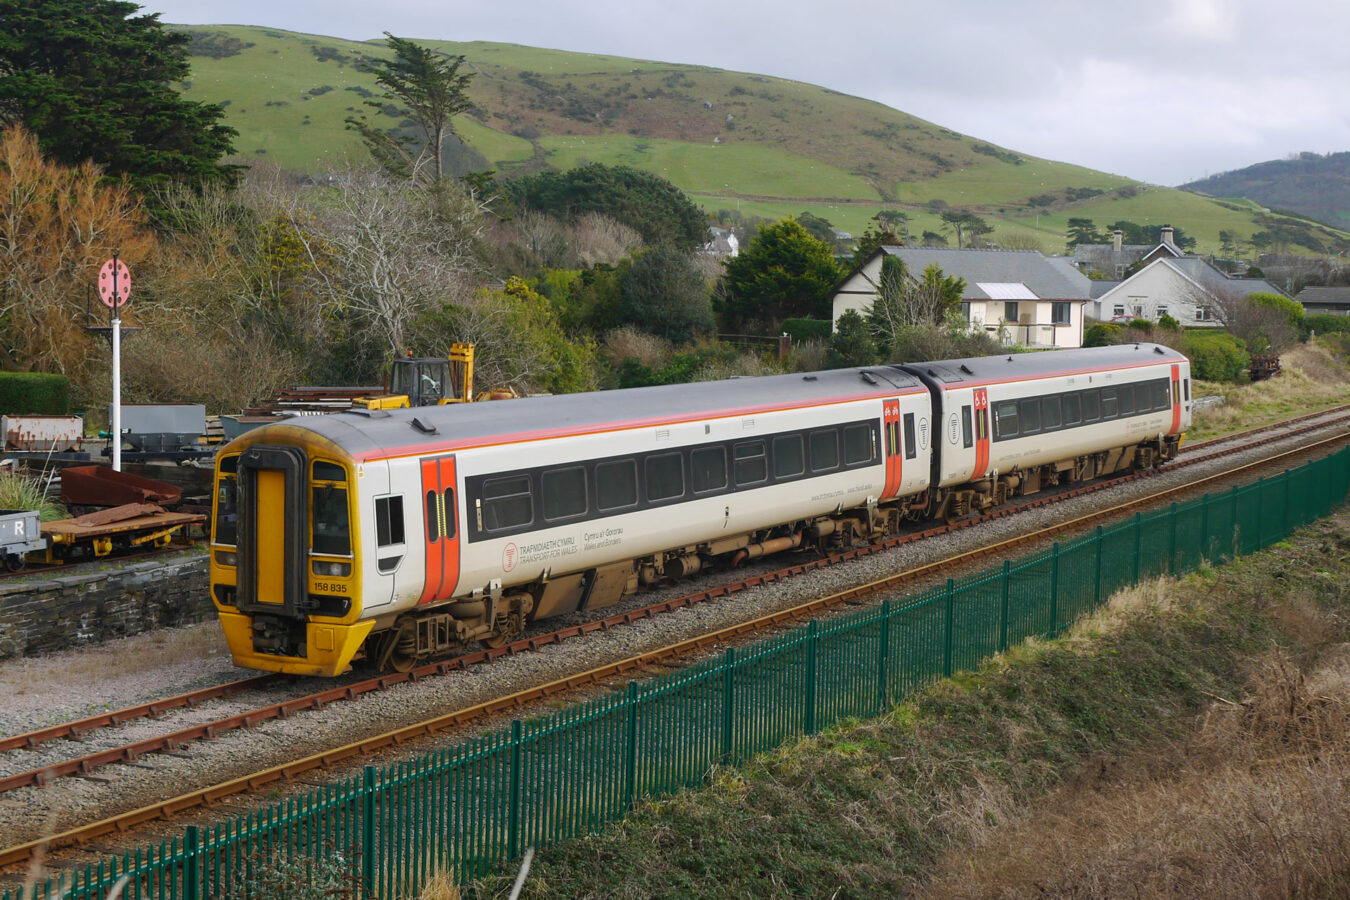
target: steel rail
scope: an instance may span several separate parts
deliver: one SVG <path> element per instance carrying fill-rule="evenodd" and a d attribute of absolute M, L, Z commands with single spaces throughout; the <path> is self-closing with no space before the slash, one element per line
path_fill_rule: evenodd
<path fill-rule="evenodd" d="M 593 685 L 729 641 L 810 616 L 836 606 L 933 577 L 947 577 L 952 568 L 1082 528 L 1139 507 L 1157 503 L 1169 495 L 1192 491 L 1198 485 L 1231 478 L 1236 474 L 1350 439 L 1349 431 L 1150 495 L 934 562 L 732 626 L 463 709 L 149 805 L 55 835 L 0 850 L 0 867 L 25 862 L 40 852 L 84 843 L 109 834 L 122 833 L 142 823 L 170 818 L 189 809 L 208 806 L 230 796 L 290 780 L 305 773 L 398 746 L 581 687 Z"/>

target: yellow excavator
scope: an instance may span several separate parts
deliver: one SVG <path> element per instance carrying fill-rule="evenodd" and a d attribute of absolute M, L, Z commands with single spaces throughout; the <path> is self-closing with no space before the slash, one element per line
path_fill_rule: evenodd
<path fill-rule="evenodd" d="M 467 343 L 454 343 L 447 357 L 414 357 L 410 354 L 394 359 L 388 383 L 388 394 L 354 400 L 354 405 L 369 409 L 390 409 L 472 402 L 474 398 L 473 381 L 474 345 Z"/>

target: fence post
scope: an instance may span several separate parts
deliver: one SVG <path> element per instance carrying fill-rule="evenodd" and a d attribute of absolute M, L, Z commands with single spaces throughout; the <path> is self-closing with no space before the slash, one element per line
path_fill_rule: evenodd
<path fill-rule="evenodd" d="M 999 652 L 1005 652 L 1008 647 L 1009 617 L 1009 609 L 1011 585 L 1011 562 L 1005 559 L 1003 563 L 1003 576 L 1001 598 L 999 646 Z"/>
<path fill-rule="evenodd" d="M 1167 564 L 1167 574 L 1172 575 L 1176 574 L 1177 534 L 1177 510 L 1179 505 L 1175 502 L 1171 502 L 1169 509 L 1169 548 Z"/>
<path fill-rule="evenodd" d="M 1141 513 L 1136 512 L 1133 518 L 1134 534 L 1134 583 L 1136 584 L 1141 580 L 1142 574 L 1142 553 L 1141 542 L 1142 538 Z"/>
<path fill-rule="evenodd" d="M 1094 608 L 1100 606 L 1102 599 L 1103 561 L 1103 548 L 1104 538 L 1102 525 L 1097 525 L 1095 532 L 1096 539 L 1095 554 L 1094 595 Z"/>
<path fill-rule="evenodd" d="M 1202 546 L 1201 558 L 1207 560 L 1211 559 L 1211 547 L 1212 549 L 1211 537 L 1209 533 L 1209 517 L 1210 493 L 1205 493 L 1201 499 L 1201 548 Z"/>
<path fill-rule="evenodd" d="M 198 826 L 188 825 L 185 829 L 184 839 L 183 880 L 183 900 L 197 900 L 200 896 L 200 846 Z"/>
<path fill-rule="evenodd" d="M 734 675 L 735 652 L 734 648 L 727 648 L 722 664 L 723 672 L 724 688 L 722 750 L 722 759 L 725 764 L 731 761 L 733 749 Z"/>
<path fill-rule="evenodd" d="M 1292 490 L 1291 485 L 1291 471 L 1286 469 L 1282 476 L 1284 495 L 1284 501 L 1282 505 L 1282 529 L 1281 538 L 1288 537 L 1292 530 L 1290 522 L 1290 506 Z"/>
<path fill-rule="evenodd" d="M 362 806 L 362 876 L 367 896 L 376 896 L 376 875 L 375 816 L 378 773 L 378 767 L 368 765 L 364 767 L 363 775 Z"/>
<path fill-rule="evenodd" d="M 511 724 L 510 743 L 510 768 L 507 859 L 514 860 L 519 855 L 520 815 L 523 749 L 522 724 L 519 719 L 513 719 Z"/>
<path fill-rule="evenodd" d="M 1241 531 L 1239 518 L 1240 506 L 1239 496 L 1238 492 L 1239 488 L 1235 485 L 1231 490 L 1232 502 L 1232 521 L 1233 523 L 1231 548 L 1233 559 L 1240 555 L 1241 547 Z"/>
<path fill-rule="evenodd" d="M 1056 540 L 1052 545 L 1051 570 L 1050 613 L 1050 636 L 1056 634 L 1058 630 L 1058 587 L 1059 565 L 1060 543 Z"/>
<path fill-rule="evenodd" d="M 953 670 L 954 613 L 954 579 L 948 578 L 945 593 L 945 626 L 944 649 L 944 662 L 943 666 L 944 678 L 950 678 Z"/>
<path fill-rule="evenodd" d="M 1266 489 L 1266 477 L 1263 476 L 1258 479 L 1256 492 L 1257 504 L 1257 538 L 1255 546 L 1253 548 L 1253 552 L 1257 552 L 1265 546 L 1264 533 L 1264 517 L 1261 513 Z"/>
<path fill-rule="evenodd" d="M 881 712 L 886 708 L 889 695 L 888 687 L 889 671 L 890 619 L 890 600 L 883 600 L 881 608 L 881 621 L 879 639 L 879 651 L 877 681 L 877 713 Z"/>
<path fill-rule="evenodd" d="M 819 638 L 817 621 L 813 620 L 808 623 L 807 634 L 807 670 L 806 679 L 804 729 L 806 734 L 813 734 L 816 730 L 817 682 Z"/>
<path fill-rule="evenodd" d="M 630 810 L 634 807 L 636 799 L 637 763 L 638 682 L 630 681 L 626 690 L 628 707 L 627 724 L 626 771 L 626 789 L 625 808 Z"/>

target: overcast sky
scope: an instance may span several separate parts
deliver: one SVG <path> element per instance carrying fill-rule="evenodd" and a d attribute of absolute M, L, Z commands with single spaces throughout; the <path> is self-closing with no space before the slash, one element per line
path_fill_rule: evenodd
<path fill-rule="evenodd" d="M 477 0 L 145 0 L 145 9 L 169 23 L 259 25 L 357 40 L 379 39 L 383 32 L 429 40 L 484 40 L 715 67 L 795 79 L 870 99 L 1010 149 L 1168 186 L 1302 151 L 1323 153 L 1350 150 L 1350 5 L 1339 0 L 1117 0 L 889 0 L 717 0 L 572 0 Z"/>

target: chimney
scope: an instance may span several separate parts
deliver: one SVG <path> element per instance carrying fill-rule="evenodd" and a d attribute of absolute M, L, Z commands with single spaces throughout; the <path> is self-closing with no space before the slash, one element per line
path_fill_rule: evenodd
<path fill-rule="evenodd" d="M 1114 252 L 1119 253 L 1122 251 L 1123 239 L 1123 230 L 1118 229 L 1113 232 L 1113 248 Z"/>
<path fill-rule="evenodd" d="M 1170 224 L 1162 226 L 1161 231 L 1161 241 L 1169 245 L 1174 245 L 1174 232 L 1173 228 Z"/>

